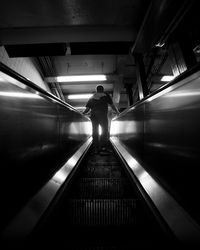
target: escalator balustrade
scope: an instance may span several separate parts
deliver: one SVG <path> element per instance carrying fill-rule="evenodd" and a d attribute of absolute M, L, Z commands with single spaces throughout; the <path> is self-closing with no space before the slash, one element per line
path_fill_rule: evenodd
<path fill-rule="evenodd" d="M 35 235 L 32 239 L 32 243 L 40 242 L 43 246 L 52 245 L 63 247 L 66 249 L 95 249 L 121 249 L 149 248 L 159 246 L 158 239 L 162 239 L 163 235 L 145 211 L 142 206 L 135 191 L 135 187 L 128 177 L 118 158 L 116 156 L 112 148 L 110 153 L 106 155 L 93 154 L 93 150 L 91 149 L 79 167 L 79 170 L 70 187 L 55 210 L 37 231 Z"/>

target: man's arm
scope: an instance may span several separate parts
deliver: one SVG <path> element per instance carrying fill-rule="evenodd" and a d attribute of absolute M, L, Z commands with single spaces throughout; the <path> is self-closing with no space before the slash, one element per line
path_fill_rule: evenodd
<path fill-rule="evenodd" d="M 115 111 L 118 116 L 120 113 L 116 106 L 115 106 L 113 102 L 111 105 L 111 108 Z"/>
<path fill-rule="evenodd" d="M 89 112 L 90 108 L 88 107 L 86 107 L 86 108 L 83 112 L 82 114 L 87 114 Z"/>
<path fill-rule="evenodd" d="M 115 110 L 115 112 L 118 116 L 120 113 L 116 106 L 114 104 L 112 99 L 108 93 L 107 96 L 108 100 L 107 98 L 108 103 L 111 107 L 114 112 Z"/>

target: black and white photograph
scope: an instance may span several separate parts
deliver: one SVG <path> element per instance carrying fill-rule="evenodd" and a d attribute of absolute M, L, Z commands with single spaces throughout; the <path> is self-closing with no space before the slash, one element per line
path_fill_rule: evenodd
<path fill-rule="evenodd" d="M 193 250 L 200 249 L 200 204 L 199 200 L 200 186 L 200 18 L 199 1 L 193 0 L 0 0 L 0 246 L 0 250 L 51 250 L 121 250 L 152 249 L 157 250 L 184 249 Z"/>

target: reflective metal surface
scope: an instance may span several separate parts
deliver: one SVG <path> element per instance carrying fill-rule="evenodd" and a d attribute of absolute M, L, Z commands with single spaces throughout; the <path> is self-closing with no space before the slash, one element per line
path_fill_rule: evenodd
<path fill-rule="evenodd" d="M 138 103 L 129 110 L 121 114 L 118 119 L 112 121 L 112 126 L 120 134 L 110 132 L 119 139 L 125 146 L 129 153 L 135 156 L 139 163 L 155 178 L 159 181 L 162 185 L 197 222 L 200 223 L 200 205 L 196 203 L 199 195 L 199 177 L 200 153 L 200 119 L 199 115 L 200 111 L 200 71 L 198 70 L 177 81 L 173 84 L 166 85 L 156 92 Z"/>
<path fill-rule="evenodd" d="M 184 244 L 192 243 L 196 245 L 200 245 L 200 227 L 192 219 L 164 188 L 160 185 L 158 181 L 151 176 L 139 163 L 124 147 L 117 138 L 113 137 L 112 136 L 111 141 L 117 150 L 122 156 L 132 171 L 132 173 L 138 180 L 142 187 L 141 191 L 145 197 L 145 192 L 147 193 L 169 227 L 173 232 L 176 236 L 178 240 Z"/>
<path fill-rule="evenodd" d="M 2 212 L 0 216 L 1 224 L 1 229 L 7 222 L 44 184 L 81 145 L 90 137 L 91 133 L 88 129 L 88 123 L 90 127 L 90 120 L 68 105 L 61 102 L 49 94 L 36 88 L 24 83 L 24 81 L 19 81 L 19 77 L 14 78 L 12 73 L 12 77 L 0 71 L 0 152 L 1 180 L 0 184 L 1 208 Z"/>
<path fill-rule="evenodd" d="M 20 212 L 11 222 L 6 228 L 3 233 L 3 240 L 8 241 L 16 239 L 19 240 L 23 240 L 30 234 L 41 218 L 43 214 L 46 210 L 52 201 L 58 191 L 67 179 L 72 171 L 75 167 L 79 160 L 81 159 L 91 143 L 92 139 L 91 136 L 79 149 L 54 175 L 39 191 L 26 205 Z"/>
<path fill-rule="evenodd" d="M 123 115 L 111 122 L 111 126 L 110 133 L 111 136 L 116 136 L 128 146 L 126 147 L 132 148 L 134 142 L 134 150 L 140 155 L 142 155 L 143 151 L 144 121 L 144 107 L 145 106 L 141 105 L 136 108 L 132 108 L 125 116 Z"/>

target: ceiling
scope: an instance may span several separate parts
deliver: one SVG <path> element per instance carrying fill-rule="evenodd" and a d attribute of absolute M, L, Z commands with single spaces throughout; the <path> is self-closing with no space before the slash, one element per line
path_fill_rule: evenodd
<path fill-rule="evenodd" d="M 180 9 L 180 4 L 172 0 L 122 0 L 59 0 L 55 1 L 43 0 L 20 0 L 16 1 L 10 0 L 2 0 L 1 4 L 0 27 L 0 42 L 6 49 L 10 57 L 34 57 L 41 68 L 44 78 L 52 89 L 57 89 L 57 95 L 59 94 L 62 99 L 76 107 L 84 106 L 86 100 L 69 100 L 67 95 L 75 93 L 89 93 L 94 92 L 97 82 L 70 82 L 56 83 L 55 76 L 73 75 L 104 74 L 108 75 L 108 80 L 103 83 L 106 89 L 113 97 L 119 108 L 123 109 L 128 106 L 128 101 L 126 91 L 126 86 L 136 86 L 136 65 L 132 53 L 139 53 L 148 54 L 163 35 Z M 154 80 L 155 84 L 159 83 L 160 75 L 167 73 L 171 73 L 170 63 L 165 56 L 164 49 L 160 55 L 155 56 L 156 64 L 162 64 L 162 71 L 159 71 Z M 145 61 L 150 65 L 150 57 Z"/>

